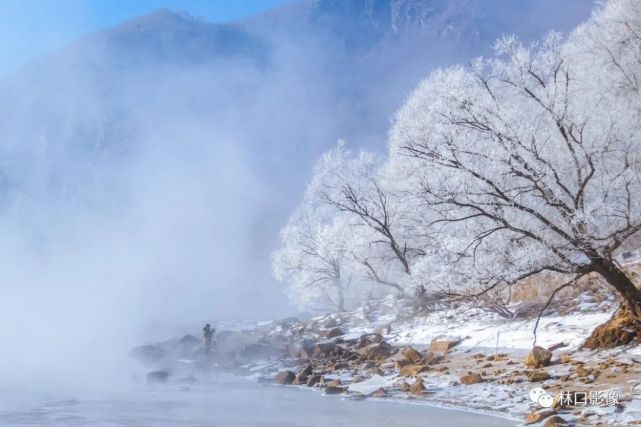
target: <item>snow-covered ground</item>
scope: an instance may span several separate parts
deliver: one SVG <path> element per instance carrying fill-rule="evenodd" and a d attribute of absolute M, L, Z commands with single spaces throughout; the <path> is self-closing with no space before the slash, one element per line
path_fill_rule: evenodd
<path fill-rule="evenodd" d="M 431 369 L 420 375 L 426 392 L 420 397 L 398 391 L 400 381 L 412 385 L 415 378 L 400 377 L 397 369 L 381 364 L 381 373 L 363 377 L 363 371 L 347 370 L 333 373 L 331 379 L 340 379 L 350 391 L 367 395 L 381 388 L 389 391 L 384 399 L 465 408 L 523 420 L 524 415 L 541 408 L 528 397 L 532 387 L 541 386 L 553 393 L 567 388 L 604 391 L 613 390 L 620 394 L 624 410 L 611 406 L 578 408 L 560 413 L 565 419 L 583 424 L 602 425 L 605 419 L 609 425 L 626 425 L 637 419 L 641 419 L 640 380 L 636 380 L 641 372 L 641 347 L 632 346 L 600 352 L 580 350 L 581 345 L 595 327 L 609 319 L 614 311 L 614 305 L 604 304 L 580 303 L 572 314 L 561 315 L 552 311 L 541 317 L 537 330 L 536 345 L 554 348 L 552 365 L 544 369 L 552 378 L 539 382 L 530 382 L 527 377 L 529 371 L 522 362 L 535 343 L 534 330 L 536 319 L 520 320 L 503 318 L 479 309 L 461 306 L 457 308 L 436 311 L 421 317 L 412 316 L 400 309 L 397 301 L 390 297 L 347 313 L 319 316 L 307 322 L 319 325 L 336 322 L 347 333 L 340 338 L 347 341 L 380 330 L 385 341 L 398 347 L 411 346 L 422 353 L 429 351 L 432 340 L 444 337 L 460 339 L 460 343 L 449 351 L 437 369 Z M 557 362 L 561 353 L 569 354 L 583 366 L 603 371 L 604 375 L 599 380 L 575 380 L 576 365 Z M 469 372 L 481 372 L 485 381 L 470 385 L 460 385 L 460 377 Z M 623 363 L 624 375 L 615 363 Z M 494 359 L 494 354 L 502 354 L 501 358 Z"/>

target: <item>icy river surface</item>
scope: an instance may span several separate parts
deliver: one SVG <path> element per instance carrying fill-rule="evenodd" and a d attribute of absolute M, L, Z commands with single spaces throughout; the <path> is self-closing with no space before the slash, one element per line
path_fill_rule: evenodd
<path fill-rule="evenodd" d="M 0 426 L 46 426 L 50 427 L 87 426 L 121 427 L 126 426 L 157 427 L 204 426 L 211 427 L 237 427 L 254 426 L 287 427 L 330 426 L 335 427 L 386 426 L 482 426 L 486 427 L 513 426 L 515 422 L 474 413 L 433 407 L 425 405 L 396 403 L 370 399 L 357 401 L 336 396 L 324 396 L 317 392 L 286 387 L 266 386 L 247 380 L 224 376 L 200 383 L 186 384 L 165 384 L 153 387 L 138 385 L 137 387 L 99 390 L 76 389 L 31 391 L 16 389 L 0 389 Z"/>

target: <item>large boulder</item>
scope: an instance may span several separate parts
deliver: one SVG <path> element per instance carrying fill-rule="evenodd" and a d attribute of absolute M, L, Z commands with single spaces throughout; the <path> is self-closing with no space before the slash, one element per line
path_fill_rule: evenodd
<path fill-rule="evenodd" d="M 344 387 L 339 387 L 327 386 L 325 389 L 324 393 L 328 395 L 340 394 L 345 392 L 347 389 Z"/>
<path fill-rule="evenodd" d="M 159 346 L 155 345 L 145 345 L 136 347 L 131 350 L 130 355 L 132 357 L 138 361 L 145 364 L 152 364 L 166 357 L 167 353 L 164 349 Z"/>
<path fill-rule="evenodd" d="M 538 368 L 548 366 L 550 362 L 552 355 L 550 351 L 544 348 L 539 346 L 535 346 L 530 353 L 529 353 L 525 362 L 525 365 L 532 368 Z"/>
<path fill-rule="evenodd" d="M 453 337 L 441 336 L 433 339 L 430 345 L 430 350 L 434 352 L 438 352 L 445 353 L 455 346 L 460 343 L 461 339 L 457 337 Z"/>
<path fill-rule="evenodd" d="M 365 334 L 361 335 L 359 339 L 357 344 L 357 348 L 360 349 L 371 345 L 375 343 L 379 343 L 383 341 L 383 337 L 381 334 L 375 333 L 368 333 L 370 334 Z"/>
<path fill-rule="evenodd" d="M 470 385 L 479 383 L 483 382 L 483 380 L 482 376 L 478 373 L 471 373 L 467 375 L 465 375 L 460 377 L 460 383 L 466 385 Z"/>
<path fill-rule="evenodd" d="M 310 375 L 307 380 L 306 383 L 307 386 L 312 387 L 316 385 L 321 383 L 323 380 L 323 376 L 319 375 Z"/>
<path fill-rule="evenodd" d="M 387 396 L 387 393 L 385 389 L 381 387 L 379 387 L 379 388 L 370 393 L 369 396 L 370 397 L 382 398 Z"/>
<path fill-rule="evenodd" d="M 551 378 L 550 374 L 546 371 L 542 370 L 535 370 L 537 371 L 532 371 L 527 374 L 528 380 L 531 382 L 540 382 L 545 381 Z"/>
<path fill-rule="evenodd" d="M 422 395 L 424 392 L 424 386 L 423 379 L 421 378 L 417 378 L 411 386 L 410 389 L 410 393 L 414 395 Z"/>
<path fill-rule="evenodd" d="M 368 360 L 379 360 L 384 359 L 394 354 L 396 350 L 389 344 L 383 341 L 383 342 L 372 344 L 368 346 L 362 348 L 358 350 L 358 354 L 364 358 Z"/>
<path fill-rule="evenodd" d="M 406 347 L 401 350 L 401 354 L 403 355 L 405 359 L 412 363 L 416 363 L 420 361 L 422 357 L 422 356 L 418 351 L 411 347 Z"/>
<path fill-rule="evenodd" d="M 548 418 L 556 413 L 556 411 L 551 409 L 544 409 L 528 413 L 525 420 L 526 425 L 538 423 L 542 421 L 547 418 Z"/>
<path fill-rule="evenodd" d="M 299 383 L 302 384 L 306 383 L 309 376 L 313 374 L 313 368 L 311 364 L 309 364 L 303 368 L 298 372 L 297 377 Z"/>
<path fill-rule="evenodd" d="M 293 382 L 296 377 L 296 376 L 293 372 L 289 371 L 282 371 L 284 372 L 280 372 L 275 376 L 274 381 L 277 384 L 285 385 L 289 385 Z"/>
<path fill-rule="evenodd" d="M 546 419 L 545 424 L 544 422 L 543 427 L 559 427 L 568 426 L 569 424 L 566 420 L 561 417 L 557 415 L 555 415 Z"/>
<path fill-rule="evenodd" d="M 412 364 L 404 366 L 399 370 L 399 375 L 405 377 L 413 377 L 419 374 L 420 373 L 427 371 L 429 368 L 425 365 L 421 365 Z"/>

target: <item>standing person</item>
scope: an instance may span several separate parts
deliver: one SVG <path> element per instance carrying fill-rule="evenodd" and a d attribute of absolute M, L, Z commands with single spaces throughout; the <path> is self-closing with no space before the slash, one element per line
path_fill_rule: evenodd
<path fill-rule="evenodd" d="M 209 355 L 211 351 L 212 341 L 215 330 L 208 322 L 204 327 L 203 330 L 204 352 L 205 355 Z"/>
<path fill-rule="evenodd" d="M 426 288 L 421 284 L 419 285 L 418 285 L 415 291 L 414 298 L 413 307 L 414 305 L 414 311 L 417 312 L 421 310 L 426 308 L 426 303 L 425 299 L 426 295 Z"/>

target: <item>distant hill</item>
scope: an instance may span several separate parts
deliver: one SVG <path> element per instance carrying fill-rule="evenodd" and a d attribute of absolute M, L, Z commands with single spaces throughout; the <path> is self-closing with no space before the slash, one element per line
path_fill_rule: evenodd
<path fill-rule="evenodd" d="M 0 223 L 17 235 L 28 252 L 37 247 L 42 254 L 66 246 L 75 234 L 85 236 L 88 229 L 110 225 L 130 236 L 155 242 L 144 248 L 181 260 L 163 265 L 180 278 L 188 271 L 200 270 L 197 281 L 205 281 L 215 274 L 229 287 L 252 282 L 241 294 L 271 295 L 268 254 L 290 209 L 301 196 L 313 159 L 343 136 L 354 145 L 383 151 L 390 118 L 414 86 L 434 68 L 464 62 L 477 55 L 490 53 L 492 41 L 504 33 L 514 33 L 530 41 L 552 29 L 566 31 L 588 17 L 593 2 L 585 0 L 304 0 L 237 22 L 214 24 L 186 14 L 161 10 L 87 36 L 24 67 L 0 81 Z M 163 280 L 173 274 L 158 271 Z M 217 263 L 223 253 L 227 262 Z M 198 246 L 190 239 L 197 234 Z M 220 229 L 211 224 L 227 224 Z M 206 251 L 212 258 L 200 257 Z"/>

